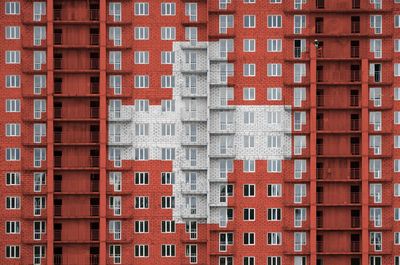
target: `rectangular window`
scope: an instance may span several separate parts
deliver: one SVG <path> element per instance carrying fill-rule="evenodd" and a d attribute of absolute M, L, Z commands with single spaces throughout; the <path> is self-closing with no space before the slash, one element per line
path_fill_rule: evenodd
<path fill-rule="evenodd" d="M 136 196 L 135 199 L 135 209 L 148 209 L 149 207 L 149 197 L 145 196 Z"/>
<path fill-rule="evenodd" d="M 136 159 L 134 160 L 149 160 L 149 148 L 135 148 L 134 150 L 135 154 L 134 158 Z"/>
<path fill-rule="evenodd" d="M 20 161 L 20 148 L 6 148 L 6 161 Z"/>
<path fill-rule="evenodd" d="M 174 3 L 161 3 L 161 15 L 164 16 L 175 16 L 176 14 L 176 4 Z"/>
<path fill-rule="evenodd" d="M 245 184 L 243 187 L 243 196 L 246 197 L 253 197 L 257 196 L 255 194 L 255 186 L 256 188 L 255 184 Z"/>
<path fill-rule="evenodd" d="M 114 264 L 121 264 L 121 246 L 119 245 L 110 245 L 109 248 L 109 257 L 113 259 Z"/>
<path fill-rule="evenodd" d="M 134 253 L 135 257 L 148 257 L 149 255 L 149 246 L 147 245 L 135 245 Z"/>
<path fill-rule="evenodd" d="M 135 51 L 134 54 L 134 63 L 137 64 L 149 64 L 149 52 L 147 51 Z"/>
<path fill-rule="evenodd" d="M 279 256 L 270 256 L 268 257 L 267 258 L 267 265 L 282 265 L 281 261 L 281 257 Z M 304 264 L 296 263 L 294 264 L 299 265 L 305 265 L 305 262 Z"/>
<path fill-rule="evenodd" d="M 267 24 L 268 28 L 281 28 L 282 26 L 282 16 L 278 15 L 268 15 L 267 20 Z"/>
<path fill-rule="evenodd" d="M 267 42 L 267 51 L 270 52 L 281 52 L 282 50 L 282 40 L 280 39 L 268 39 Z"/>
<path fill-rule="evenodd" d="M 271 88 L 267 88 L 267 100 L 282 100 L 282 88 L 278 87 L 269 87 Z"/>
<path fill-rule="evenodd" d="M 161 40 L 175 40 L 176 38 L 176 28 L 174 27 L 161 27 Z"/>
<path fill-rule="evenodd" d="M 20 197 L 14 196 L 7 196 L 6 199 L 6 209 L 12 209 L 10 210 L 16 209 L 20 209 L 21 204 L 20 201 Z"/>
<path fill-rule="evenodd" d="M 252 15 L 245 15 L 243 18 L 243 27 L 246 28 L 255 28 L 256 26 L 256 16 Z"/>
<path fill-rule="evenodd" d="M 135 185 L 148 185 L 149 183 L 149 173 L 147 172 L 135 172 Z"/>
<path fill-rule="evenodd" d="M 5 87 L 8 88 L 19 88 L 21 87 L 20 76 L 21 75 L 6 75 L 5 78 Z"/>
<path fill-rule="evenodd" d="M 138 220 L 136 221 L 135 222 L 135 233 L 148 233 L 149 231 L 149 221 L 145 220 Z"/>
<path fill-rule="evenodd" d="M 8 15 L 19 15 L 20 13 L 20 2 L 5 2 L 5 14 Z"/>
<path fill-rule="evenodd" d="M 6 252 L 5 257 L 9 259 L 19 259 L 20 257 L 20 246 L 18 245 L 7 245 L 6 248 Z"/>
<path fill-rule="evenodd" d="M 267 172 L 273 173 L 280 172 L 281 172 L 282 168 L 282 160 L 267 160 Z"/>
<path fill-rule="evenodd" d="M 6 59 L 5 62 L 7 64 L 20 64 L 21 57 L 20 56 L 20 51 L 6 51 L 5 54 Z"/>
<path fill-rule="evenodd" d="M 176 253 L 176 248 L 175 250 L 176 246 L 175 245 L 167 244 L 162 244 L 161 247 L 161 256 L 164 257 L 175 257 Z"/>
<path fill-rule="evenodd" d="M 267 220 L 270 221 L 280 221 L 281 219 L 281 209 L 279 208 L 268 208 L 267 211 Z"/>
<path fill-rule="evenodd" d="M 282 195 L 282 189 L 281 184 L 268 184 L 267 187 L 267 196 L 270 197 L 281 197 Z"/>
<path fill-rule="evenodd" d="M 20 185 L 21 179 L 20 172 L 7 172 L 6 174 L 5 172 L 6 186 L 15 185 Z"/>
<path fill-rule="evenodd" d="M 249 76 L 251 77 L 256 75 L 256 64 L 243 64 L 243 76 Z"/>
<path fill-rule="evenodd" d="M 243 244 L 246 245 L 255 245 L 255 233 L 251 232 L 252 233 L 246 232 L 248 233 L 243 233 Z"/>
<path fill-rule="evenodd" d="M 280 64 L 267 64 L 267 76 L 272 77 L 277 77 L 282 76 L 282 65 Z"/>
<path fill-rule="evenodd" d="M 5 39 L 7 40 L 20 39 L 20 27 L 18 26 L 6 26 L 5 29 Z"/>
<path fill-rule="evenodd" d="M 164 185 L 170 185 L 175 184 L 175 173 L 173 172 L 162 172 L 161 175 L 161 184 Z"/>
<path fill-rule="evenodd" d="M 267 244 L 270 245 L 280 245 L 281 243 L 281 233 L 279 232 L 271 232 L 267 233 Z"/>
<path fill-rule="evenodd" d="M 137 16 L 148 16 L 149 14 L 149 3 L 139 2 L 138 2 L 134 4 L 134 15 Z"/>
<path fill-rule="evenodd" d="M 161 223 L 161 232 L 164 233 L 175 233 L 176 231 L 176 226 L 175 221 L 167 220 L 163 220 Z"/>
<path fill-rule="evenodd" d="M 20 123 L 9 123 L 4 127 L 6 127 L 6 131 L 5 134 L 7 137 L 17 137 L 21 135 Z"/>
<path fill-rule="evenodd" d="M 246 52 L 255 52 L 256 50 L 256 40 L 254 39 L 244 39 L 243 42 L 243 51 Z"/>
<path fill-rule="evenodd" d="M 135 27 L 134 32 L 135 40 L 148 40 L 149 38 L 149 27 Z"/>
<path fill-rule="evenodd" d="M 255 209 L 253 208 L 244 208 L 243 211 L 243 220 L 246 221 L 255 221 Z"/>
<path fill-rule="evenodd" d="M 161 208 L 166 209 L 171 209 L 175 208 L 175 197 L 173 196 L 162 196 L 161 199 Z"/>
<path fill-rule="evenodd" d="M 20 234 L 20 222 L 18 221 L 6 221 L 6 234 Z"/>

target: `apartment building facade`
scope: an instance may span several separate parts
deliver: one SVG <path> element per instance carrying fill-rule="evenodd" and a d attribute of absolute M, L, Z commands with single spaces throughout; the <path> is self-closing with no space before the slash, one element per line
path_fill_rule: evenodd
<path fill-rule="evenodd" d="M 258 265 L 400 265 L 400 106 L 400 1 L 396 0 L 135 0 L 46 0 L 2 1 L 0 7 L 2 34 L 0 38 L 2 91 L 0 174 L 5 178 L 0 183 L 3 206 L 0 216 L 1 236 L 0 264 L 67 265 L 143 264 Z"/>

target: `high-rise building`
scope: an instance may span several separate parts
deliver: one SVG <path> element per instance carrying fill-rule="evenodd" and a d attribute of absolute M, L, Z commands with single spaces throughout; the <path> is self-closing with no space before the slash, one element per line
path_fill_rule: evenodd
<path fill-rule="evenodd" d="M 4 203 L 0 210 L 0 265 L 150 265 L 400 265 L 400 0 L 61 0 L 4 0 L 0 5 L 0 69 L 2 84 L 0 96 L 0 196 Z"/>

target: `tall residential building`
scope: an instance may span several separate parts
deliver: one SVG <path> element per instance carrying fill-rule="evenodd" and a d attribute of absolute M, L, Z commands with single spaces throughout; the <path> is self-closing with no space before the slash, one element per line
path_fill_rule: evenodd
<path fill-rule="evenodd" d="M 0 69 L 2 84 L 0 96 L 0 196 L 3 203 L 0 212 L 0 265 L 190 265 L 400 265 L 400 0 L 46 0 L 2 0 L 0 6 Z"/>

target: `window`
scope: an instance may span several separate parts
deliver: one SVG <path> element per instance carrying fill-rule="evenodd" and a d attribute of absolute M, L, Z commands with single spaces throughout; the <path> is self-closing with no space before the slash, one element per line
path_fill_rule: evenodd
<path fill-rule="evenodd" d="M 161 151 L 161 160 L 174 160 L 175 158 L 175 148 L 162 148 Z"/>
<path fill-rule="evenodd" d="M 229 29 L 234 27 L 234 16 L 232 15 L 220 15 L 219 18 L 219 33 L 222 34 L 227 34 L 228 30 Z"/>
<path fill-rule="evenodd" d="M 306 197 L 306 192 L 307 188 L 306 184 L 294 184 L 294 203 L 302 203 L 303 198 Z"/>
<path fill-rule="evenodd" d="M 148 40 L 149 38 L 149 27 L 135 27 L 134 32 L 135 40 Z"/>
<path fill-rule="evenodd" d="M 245 111 L 244 113 L 243 111 L 244 119 L 244 124 L 254 124 L 255 122 L 255 115 L 253 111 Z"/>
<path fill-rule="evenodd" d="M 382 232 L 370 232 L 370 245 L 373 245 L 375 251 L 382 251 Z"/>
<path fill-rule="evenodd" d="M 374 55 L 374 58 L 382 58 L 382 39 L 371 39 L 370 42 L 370 53 L 371 51 Z"/>
<path fill-rule="evenodd" d="M 304 15 L 295 15 L 294 18 L 294 34 L 301 34 L 303 29 L 307 28 L 306 27 L 306 16 Z"/>
<path fill-rule="evenodd" d="M 281 52 L 282 50 L 282 40 L 280 39 L 268 39 L 267 42 L 267 51 L 270 52 Z"/>
<path fill-rule="evenodd" d="M 197 20 L 197 3 L 185 3 L 185 15 L 189 17 L 189 21 L 194 22 L 198 21 Z"/>
<path fill-rule="evenodd" d="M 255 184 L 245 184 L 243 187 L 243 196 L 246 197 L 255 197 Z"/>
<path fill-rule="evenodd" d="M 243 257 L 243 265 L 255 265 L 255 257 L 250 257 L 247 256 Z"/>
<path fill-rule="evenodd" d="M 175 100 L 161 100 L 161 108 L 162 112 L 175 112 Z"/>
<path fill-rule="evenodd" d="M 6 161 L 19 161 L 20 159 L 20 148 L 6 148 Z"/>
<path fill-rule="evenodd" d="M 20 197 L 14 196 L 7 196 L 6 199 L 6 209 L 20 209 Z"/>
<path fill-rule="evenodd" d="M 243 51 L 246 52 L 255 52 L 256 50 L 256 40 L 254 39 L 244 39 L 243 42 Z"/>
<path fill-rule="evenodd" d="M 135 105 L 135 111 L 140 112 L 148 112 L 149 110 L 149 100 L 141 99 L 137 99 L 134 101 Z"/>
<path fill-rule="evenodd" d="M 161 15 L 164 16 L 175 16 L 176 11 L 176 7 L 175 3 L 161 3 Z"/>
<path fill-rule="evenodd" d="M 34 232 L 34 240 L 40 240 L 42 239 L 42 235 L 46 234 L 46 221 L 35 221 L 33 222 Z"/>
<path fill-rule="evenodd" d="M 20 80 L 20 75 L 6 75 L 5 78 L 6 88 L 20 88 L 21 85 Z"/>
<path fill-rule="evenodd" d="M 5 135 L 8 137 L 16 137 L 21 135 L 20 126 L 20 124 L 18 123 L 10 123 L 6 124 L 6 131 Z"/>
<path fill-rule="evenodd" d="M 268 15 L 267 24 L 268 28 L 281 28 L 282 26 L 282 16 L 278 15 Z"/>
<path fill-rule="evenodd" d="M 161 27 L 161 40 L 175 40 L 176 38 L 176 28 L 174 27 Z"/>
<path fill-rule="evenodd" d="M 33 256 L 34 264 L 41 264 L 41 260 L 46 257 L 46 253 L 45 252 L 46 246 L 42 245 L 34 245 L 33 248 Z"/>
<path fill-rule="evenodd" d="M 394 265 L 400 265 L 400 256 L 395 256 L 394 259 Z M 397 1 L 399 0 L 394 0 Z M 397 3 L 399 2 L 394 2 Z"/>
<path fill-rule="evenodd" d="M 166 209 L 171 209 L 175 208 L 175 197 L 173 196 L 162 196 L 161 199 L 161 208 Z"/>
<path fill-rule="evenodd" d="M 109 5 L 109 15 L 114 17 L 113 18 L 114 22 L 116 22 L 121 21 L 122 17 L 121 16 L 121 3 L 117 2 L 110 2 Z"/>
<path fill-rule="evenodd" d="M 5 29 L 5 39 L 7 40 L 20 39 L 20 27 L 18 26 L 6 26 Z"/>
<path fill-rule="evenodd" d="M 134 56 L 134 60 L 135 64 L 149 64 L 149 52 L 147 51 L 135 51 Z"/>
<path fill-rule="evenodd" d="M 113 210 L 114 215 L 117 216 L 121 215 L 121 196 L 110 196 L 109 199 L 109 209 Z"/>
<path fill-rule="evenodd" d="M 382 32 L 382 16 L 380 15 L 370 15 L 370 27 L 374 29 L 376 35 L 377 34 L 381 34 Z"/>
<path fill-rule="evenodd" d="M 34 29 L 33 40 L 34 40 L 33 43 L 34 46 L 40 46 L 42 44 L 42 40 L 45 40 L 46 38 L 46 27 L 42 26 L 36 26 L 32 29 Z M 35 51 L 33 52 L 38 52 L 36 51 Z"/>
<path fill-rule="evenodd" d="M 280 221 L 281 219 L 281 209 L 279 208 L 268 208 L 267 211 L 267 220 L 270 221 Z"/>
<path fill-rule="evenodd" d="M 42 99 L 44 100 L 38 99 L 34 99 L 34 115 L 34 119 L 41 119 L 42 117 L 42 113 L 45 113 L 46 111 L 46 100 Z"/>
<path fill-rule="evenodd" d="M 267 172 L 273 173 L 277 172 L 281 172 L 282 166 L 282 160 L 267 160 Z"/>
<path fill-rule="evenodd" d="M 255 172 L 255 160 L 248 159 L 244 159 L 246 160 L 243 160 L 243 172 Z"/>
<path fill-rule="evenodd" d="M 120 75 L 110 75 L 109 78 L 109 87 L 114 90 L 114 95 L 120 95 L 122 92 L 122 76 Z M 136 86 L 136 75 L 135 77 L 135 88 Z"/>
<path fill-rule="evenodd" d="M 136 221 L 135 222 L 135 233 L 148 233 L 149 231 L 149 221 L 145 220 L 138 220 Z"/>
<path fill-rule="evenodd" d="M 149 255 L 149 246 L 147 245 L 135 245 L 135 249 L 134 251 L 135 257 L 148 257 Z"/>
<path fill-rule="evenodd" d="M 282 100 L 282 89 L 279 87 L 269 87 L 271 88 L 267 88 L 267 99 L 270 100 Z"/>
<path fill-rule="evenodd" d="M 19 112 L 21 111 L 21 107 L 20 100 L 18 99 L 7 99 L 6 102 L 6 112 Z"/>
<path fill-rule="evenodd" d="M 149 3 L 137 2 L 134 6 L 134 12 L 135 16 L 148 16 L 149 14 Z"/>
<path fill-rule="evenodd" d="M 109 64 L 113 66 L 113 70 L 121 70 L 122 68 L 122 52 L 120 51 L 110 51 L 109 54 Z"/>
<path fill-rule="evenodd" d="M 8 172 L 5 174 L 6 184 L 7 186 L 12 185 L 20 185 L 21 178 L 20 176 L 20 172 Z"/>
<path fill-rule="evenodd" d="M 161 223 L 161 232 L 164 233 L 175 233 L 176 231 L 176 226 L 175 221 L 167 220 L 163 220 Z"/>
<path fill-rule="evenodd" d="M 256 64 L 243 64 L 243 76 L 255 76 L 256 74 Z"/>
<path fill-rule="evenodd" d="M 112 41 L 114 46 L 121 46 L 122 44 L 122 28 L 120 27 L 109 27 L 109 40 Z"/>
<path fill-rule="evenodd" d="M 281 257 L 279 256 L 271 256 L 267 257 L 267 265 L 279 265 L 283 264 L 281 262 Z M 297 263 L 295 264 L 297 265 Z M 303 264 L 305 265 L 305 263 Z"/>
<path fill-rule="evenodd" d="M 282 0 L 270 0 L 270 3 L 274 4 L 278 4 L 282 3 Z"/>
<path fill-rule="evenodd" d="M 171 172 L 162 172 L 161 175 L 161 184 L 166 185 L 170 185 L 175 184 L 175 173 Z"/>
<path fill-rule="evenodd" d="M 253 208 L 244 208 L 243 211 L 243 220 L 246 221 L 255 221 L 255 209 Z"/>
<path fill-rule="evenodd" d="M 396 28 L 400 28 L 400 15 L 395 15 L 394 18 L 394 27 Z"/>
<path fill-rule="evenodd" d="M 267 138 L 267 147 L 270 148 L 281 148 L 281 136 L 279 135 L 268 135 Z"/>
<path fill-rule="evenodd" d="M 394 51 L 396 52 L 400 52 L 400 39 L 395 39 L 394 42 Z"/>
<path fill-rule="evenodd" d="M 42 16 L 46 15 L 46 2 L 33 2 L 33 21 L 41 21 L 42 17 Z"/>
<path fill-rule="evenodd" d="M 306 232 L 294 232 L 294 251 L 302 251 L 302 246 L 306 245 Z"/>
<path fill-rule="evenodd" d="M 20 222 L 18 221 L 6 221 L 6 234 L 20 234 Z"/>
<path fill-rule="evenodd" d="M 267 76 L 272 77 L 282 76 L 282 66 L 281 64 L 277 64 L 273 63 L 275 64 L 267 64 Z"/>
<path fill-rule="evenodd" d="M 302 227 L 302 223 L 306 221 L 307 219 L 307 209 L 305 208 L 295 208 L 294 211 L 294 227 Z"/>
<path fill-rule="evenodd" d="M 42 161 L 46 161 L 46 148 L 34 148 L 34 162 L 33 164 L 35 168 L 41 167 L 42 165 Z"/>
<path fill-rule="evenodd" d="M 175 249 L 176 246 L 171 244 L 162 244 L 161 247 L 161 256 L 164 257 L 175 257 L 176 254 L 175 253 L 176 250 Z"/>
<path fill-rule="evenodd" d="M 135 172 L 135 185 L 148 185 L 149 183 L 149 173 L 147 172 Z"/>
<path fill-rule="evenodd" d="M 254 245 L 255 243 L 255 233 L 251 232 L 246 232 L 248 233 L 243 233 L 243 244 L 246 245 Z"/>
<path fill-rule="evenodd" d="M 400 245 L 400 232 L 395 232 L 394 235 L 394 244 L 396 245 Z"/>
<path fill-rule="evenodd" d="M 394 221 L 400 221 L 400 208 L 394 208 Z"/>
<path fill-rule="evenodd" d="M 110 220 L 109 223 L 109 233 L 113 235 L 113 239 L 116 240 L 121 240 L 121 221 Z"/>
<path fill-rule="evenodd" d="M 281 184 L 268 184 L 267 187 L 267 196 L 270 197 L 281 197 L 282 195 L 282 191 Z"/>
<path fill-rule="evenodd" d="M 135 202 L 135 208 L 138 209 L 145 209 L 149 208 L 149 197 L 145 196 L 137 196 L 134 198 Z"/>
<path fill-rule="evenodd" d="M 11 259 L 19 259 L 20 257 L 20 246 L 18 245 L 7 245 L 6 248 L 6 253 L 5 257 Z"/>
<path fill-rule="evenodd" d="M 255 146 L 255 136 L 253 135 L 244 135 L 243 138 L 243 143 L 245 148 L 254 148 Z"/>
<path fill-rule="evenodd" d="M 38 197 L 34 197 L 33 200 L 34 216 L 41 216 L 42 210 L 46 208 L 46 197 L 44 196 L 36 196 Z"/>
<path fill-rule="evenodd" d="M 6 58 L 5 63 L 8 64 L 20 64 L 20 51 L 6 51 L 5 56 Z"/>
<path fill-rule="evenodd" d="M 268 111 L 267 114 L 267 121 L 268 125 L 280 124 L 281 122 L 281 112 L 277 111 Z"/>
<path fill-rule="evenodd" d="M 119 245 L 110 245 L 109 250 L 109 257 L 113 259 L 114 264 L 121 264 L 121 246 Z"/>
<path fill-rule="evenodd" d="M 253 15 L 245 15 L 243 18 L 243 27 L 246 28 L 255 28 L 256 26 L 256 17 Z"/>
<path fill-rule="evenodd" d="M 281 243 L 281 233 L 279 232 L 271 232 L 267 233 L 267 244 L 270 245 L 280 245 Z"/>
<path fill-rule="evenodd" d="M 8 15 L 19 15 L 20 13 L 20 2 L 6 2 L 5 5 L 5 14 Z"/>
<path fill-rule="evenodd" d="M 135 126 L 135 136 L 148 136 L 149 134 L 149 124 L 147 123 L 136 123 Z"/>
<path fill-rule="evenodd" d="M 175 76 L 171 75 L 162 75 L 161 78 L 161 88 L 175 88 Z"/>
<path fill-rule="evenodd" d="M 162 51 L 161 54 L 161 64 L 174 64 L 175 62 L 175 52 L 171 51 Z"/>
<path fill-rule="evenodd" d="M 109 175 L 109 184 L 113 186 L 113 190 L 116 192 L 118 192 L 122 190 L 122 173 L 120 172 L 110 172 Z"/>
<path fill-rule="evenodd" d="M 161 135 L 164 136 L 175 136 L 175 123 L 162 123 L 161 126 Z M 162 151 L 163 156 L 164 155 L 164 151 Z M 163 149 L 165 149 L 164 147 Z"/>
<path fill-rule="evenodd" d="M 396 197 L 400 197 L 400 185 L 399 183 L 395 183 L 394 186 L 394 196 Z"/>

